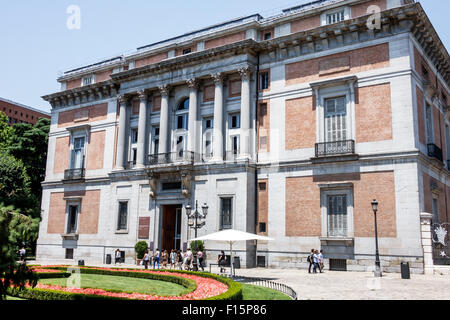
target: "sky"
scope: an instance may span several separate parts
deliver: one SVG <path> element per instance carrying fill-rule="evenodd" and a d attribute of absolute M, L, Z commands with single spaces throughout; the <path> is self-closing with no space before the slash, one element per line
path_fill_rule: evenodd
<path fill-rule="evenodd" d="M 0 97 L 11 100 L 48 112 L 51 106 L 40 97 L 60 90 L 60 85 L 56 80 L 61 72 L 122 54 L 132 52 L 139 47 L 232 19 L 258 13 L 265 17 L 280 13 L 282 8 L 287 8 L 312 1 L 310 0 L 225 0 L 172 0 L 168 1 L 142 0 L 17 0 L 13 1 L 1 0 L 0 7 Z M 448 50 L 450 43 L 450 25 L 446 13 L 450 11 L 450 0 L 423 0 L 420 1 L 444 44 Z M 75 12 L 67 10 L 73 5 L 78 6 L 80 10 L 80 29 L 67 27 Z"/>

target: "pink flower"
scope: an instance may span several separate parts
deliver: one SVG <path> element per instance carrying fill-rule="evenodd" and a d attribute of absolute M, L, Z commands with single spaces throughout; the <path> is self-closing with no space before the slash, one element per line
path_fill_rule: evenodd
<path fill-rule="evenodd" d="M 37 287 L 38 288 L 68 292 L 95 295 L 99 295 L 111 297 L 117 297 L 138 300 L 196 300 L 203 299 L 219 295 L 227 291 L 228 290 L 228 286 L 216 280 L 210 278 L 206 278 L 192 274 L 177 273 L 162 271 L 120 269 L 106 268 L 93 268 L 93 269 L 114 271 L 131 272 L 141 272 L 174 276 L 190 279 L 195 281 L 197 285 L 197 288 L 191 292 L 181 296 L 161 296 L 137 293 L 124 293 L 126 292 L 119 293 L 111 292 L 101 289 L 84 288 L 86 289 L 64 287 L 53 285 L 38 284 Z"/>

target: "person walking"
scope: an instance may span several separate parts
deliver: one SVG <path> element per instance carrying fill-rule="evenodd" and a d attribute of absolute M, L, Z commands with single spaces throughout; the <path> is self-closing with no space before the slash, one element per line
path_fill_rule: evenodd
<path fill-rule="evenodd" d="M 162 256 L 163 262 L 163 268 L 166 269 L 167 269 L 167 268 L 169 257 L 167 250 L 163 250 Z"/>
<path fill-rule="evenodd" d="M 174 249 L 172 249 L 170 255 L 170 269 L 174 269 L 176 265 L 176 259 L 177 255 Z"/>
<path fill-rule="evenodd" d="M 25 259 L 25 257 L 26 251 L 24 247 L 20 247 L 22 248 L 19 250 L 20 261 L 22 261 L 22 263 Z"/>
<path fill-rule="evenodd" d="M 179 270 L 182 270 L 183 261 L 184 257 L 182 252 L 180 251 L 182 250 L 178 250 L 177 254 L 178 260 L 178 266 Z"/>
<path fill-rule="evenodd" d="M 197 253 L 198 262 L 199 266 L 202 270 L 203 271 L 204 271 L 203 260 L 203 252 L 200 250 L 198 250 Z"/>
<path fill-rule="evenodd" d="M 120 265 L 121 261 L 121 254 L 120 249 L 117 249 L 115 253 L 115 263 L 116 265 L 118 261 Z"/>
<path fill-rule="evenodd" d="M 221 251 L 221 252 L 218 258 L 218 263 L 220 267 L 220 273 L 224 273 L 225 271 L 224 264 L 225 266 L 226 261 L 225 261 L 226 259 L 224 251 Z"/>
<path fill-rule="evenodd" d="M 312 274 L 311 273 L 311 268 L 314 264 L 314 249 L 311 249 L 311 251 L 307 258 L 307 260 L 309 263 L 308 273 Z"/>
<path fill-rule="evenodd" d="M 155 269 L 155 265 L 157 264 L 159 270 L 160 266 L 159 262 L 160 258 L 160 252 L 158 248 L 157 248 L 154 256 L 153 263 L 153 269 Z"/>
<path fill-rule="evenodd" d="M 149 255 L 149 251 L 147 250 L 146 249 L 143 259 L 144 268 L 147 269 L 148 269 L 149 257 L 150 259 Z"/>
<path fill-rule="evenodd" d="M 320 252 L 318 256 L 319 257 L 319 261 L 320 273 L 323 273 L 324 265 L 324 263 L 323 250 L 320 250 Z"/>
<path fill-rule="evenodd" d="M 319 257 L 318 250 L 316 250 L 314 251 L 313 260 L 314 264 L 313 273 L 317 274 L 317 270 L 318 268 L 320 272 L 320 267 L 319 265 L 320 261 Z"/>
<path fill-rule="evenodd" d="M 193 256 L 192 252 L 190 248 L 188 248 L 186 253 L 185 256 L 185 269 L 188 270 L 192 270 L 192 263 L 193 261 L 192 256 Z"/>

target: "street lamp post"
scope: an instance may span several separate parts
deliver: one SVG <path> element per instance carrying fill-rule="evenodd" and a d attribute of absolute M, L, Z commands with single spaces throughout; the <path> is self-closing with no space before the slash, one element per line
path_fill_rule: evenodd
<path fill-rule="evenodd" d="M 377 219 L 376 214 L 378 210 L 378 204 L 377 200 L 373 200 L 372 203 L 371 203 L 374 214 L 375 224 L 375 232 L 376 248 L 376 252 L 375 267 L 375 271 L 374 273 L 375 277 L 382 277 L 379 254 L 378 243 L 377 221 Z"/>
<path fill-rule="evenodd" d="M 195 238 L 197 238 L 197 230 L 203 227 L 206 223 L 204 220 L 202 223 L 198 223 L 199 221 L 197 220 L 206 219 L 206 218 L 208 211 L 208 207 L 206 203 L 205 202 L 202 206 L 202 212 L 201 214 L 198 210 L 198 201 L 196 201 L 195 210 L 196 211 L 192 212 L 192 208 L 189 204 L 185 206 L 186 212 L 186 214 L 188 218 L 188 227 L 193 228 L 195 232 Z M 194 271 L 198 271 L 197 250 L 197 241 L 195 241 L 194 255 L 194 259 L 193 266 Z"/>

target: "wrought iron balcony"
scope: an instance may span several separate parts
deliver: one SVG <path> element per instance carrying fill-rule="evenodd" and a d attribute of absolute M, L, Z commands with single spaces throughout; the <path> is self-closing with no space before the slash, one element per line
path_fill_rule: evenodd
<path fill-rule="evenodd" d="M 151 166 L 160 165 L 164 165 L 180 163 L 186 163 L 193 164 L 195 160 L 195 153 L 189 151 L 179 150 L 181 151 L 159 154 L 153 155 L 149 155 L 148 160 L 148 164 Z"/>
<path fill-rule="evenodd" d="M 427 145 L 428 149 L 428 156 L 434 158 L 435 158 L 440 161 L 443 162 L 443 154 L 441 149 L 434 144 L 429 144 Z"/>
<path fill-rule="evenodd" d="M 85 169 L 83 168 L 74 168 L 76 169 L 71 169 L 65 170 L 64 175 L 64 180 L 80 180 L 84 179 L 85 175 Z"/>
<path fill-rule="evenodd" d="M 315 148 L 315 157 L 322 157 L 342 155 L 351 154 L 355 154 L 355 140 L 346 140 L 344 141 L 339 141 L 319 143 L 316 143 Z"/>

